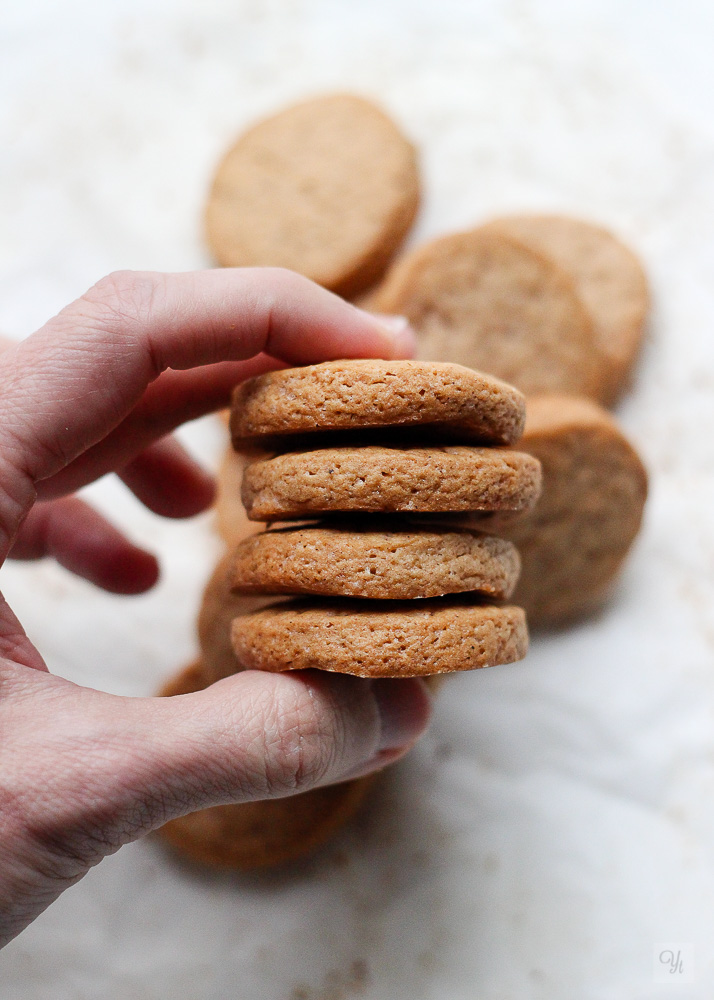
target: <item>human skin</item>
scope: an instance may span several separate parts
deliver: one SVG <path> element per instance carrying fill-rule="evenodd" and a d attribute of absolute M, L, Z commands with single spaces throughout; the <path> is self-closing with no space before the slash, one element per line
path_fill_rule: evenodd
<path fill-rule="evenodd" d="M 114 470 L 149 508 L 168 517 L 190 516 L 209 506 L 213 497 L 212 481 L 168 435 L 179 423 L 227 405 L 233 385 L 245 378 L 282 364 L 300 364 L 345 357 L 405 357 L 411 353 L 409 330 L 372 317 L 294 274 L 276 269 L 224 269 L 176 275 L 121 272 L 108 276 L 25 341 L 6 348 L 0 357 L 0 559 L 52 556 L 72 570 L 117 593 L 139 593 L 151 587 L 159 575 L 155 557 L 133 545 L 73 492 L 105 473 Z M 423 683 L 417 679 L 369 681 L 313 671 L 280 675 L 246 670 L 199 692 L 170 698 L 124 698 L 81 687 L 51 673 L 5 601 L 0 597 L 0 944 L 6 943 L 104 857 L 173 818 L 212 805 L 288 795 L 378 769 L 405 753 L 428 724 L 429 700 Z"/>

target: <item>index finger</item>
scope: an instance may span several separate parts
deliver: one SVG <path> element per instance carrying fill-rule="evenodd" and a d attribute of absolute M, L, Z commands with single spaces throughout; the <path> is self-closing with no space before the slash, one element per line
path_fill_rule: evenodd
<path fill-rule="evenodd" d="M 119 272 L 104 279 L 30 338 L 1 354 L 0 361 L 0 486 L 6 491 L 0 516 L 17 516 L 16 508 L 28 509 L 36 482 L 54 475 L 117 426 L 160 372 L 252 357 L 262 351 L 290 363 L 301 364 L 343 357 L 402 357 L 410 354 L 409 330 L 390 328 L 388 321 L 369 315 L 292 272 L 269 268 L 211 270 L 181 274 Z M 25 478 L 24 486 L 17 482 L 19 472 Z"/>

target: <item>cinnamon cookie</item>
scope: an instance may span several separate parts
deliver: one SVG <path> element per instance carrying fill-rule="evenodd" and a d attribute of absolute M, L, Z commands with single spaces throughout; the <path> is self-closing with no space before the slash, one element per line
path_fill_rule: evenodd
<path fill-rule="evenodd" d="M 381 599 L 425 598 L 476 590 L 496 600 L 510 597 L 518 577 L 519 559 L 516 549 L 505 540 L 475 532 L 438 527 L 406 530 L 376 530 L 372 523 L 351 522 L 345 525 L 324 525 L 266 531 L 243 540 L 233 551 L 231 574 L 234 591 L 242 593 L 291 594 L 314 594 Z"/>
<path fill-rule="evenodd" d="M 602 394 L 606 362 L 595 337 L 592 320 L 581 301 L 572 278 L 546 256 L 506 234 L 486 227 L 437 239 L 406 256 L 393 267 L 371 303 L 376 312 L 405 314 L 419 335 L 419 356 L 458 363 L 490 372 L 524 392 L 567 391 L 599 399 Z"/>
<path fill-rule="evenodd" d="M 525 607 L 530 625 L 557 625 L 596 609 L 604 600 L 640 527 L 647 491 L 647 477 L 642 462 L 611 416 L 597 405 L 581 399 L 559 396 L 530 397 L 526 430 L 521 444 L 543 463 L 543 490 L 537 505 L 519 521 L 500 526 L 490 521 L 488 530 L 498 531 L 514 542 L 521 554 L 522 572 L 512 600 Z"/>
<path fill-rule="evenodd" d="M 286 454 L 253 462 L 245 468 L 242 490 L 242 499 L 250 519 L 259 521 L 292 520 L 333 512 L 409 512 L 522 509 L 533 503 L 540 489 L 539 463 L 529 455 L 507 449 L 462 447 L 426 448 L 389 448 L 370 446 L 359 448 L 331 448 Z"/>
<path fill-rule="evenodd" d="M 314 789 L 288 798 L 217 806 L 201 810 L 168 822 L 158 832 L 159 836 L 181 855 L 195 861 L 215 867 L 246 869 L 278 865 L 295 859 L 319 847 L 343 825 L 358 810 L 374 780 L 374 774 L 328 787 Z M 192 665 L 166 684 L 159 694 L 169 696 L 197 692 L 209 684 L 200 662 Z"/>
<path fill-rule="evenodd" d="M 294 270 L 347 298 L 377 282 L 411 226 L 420 200 L 415 150 L 388 116 L 370 102 L 354 95 L 336 94 L 305 101 L 262 121 L 243 134 L 224 157 L 216 171 L 206 209 L 206 235 L 217 261 L 224 266 L 279 265 Z"/>
<path fill-rule="evenodd" d="M 513 662 L 526 656 L 528 641 L 524 612 L 518 607 L 484 605 L 468 597 L 387 603 L 350 600 L 297 600 L 239 616 L 232 624 L 232 642 L 241 663 L 247 668 L 278 671 L 314 668 L 366 677 L 403 677 L 445 673 Z"/>
<path fill-rule="evenodd" d="M 410 361 L 346 360 L 272 372 L 248 380 L 237 387 L 233 396 L 231 426 L 234 447 L 257 446 L 273 450 L 294 447 L 295 436 L 329 431 L 334 432 L 397 429 L 400 434 L 415 427 L 423 439 L 427 429 L 440 437 L 439 444 L 454 440 L 499 444 L 514 444 L 522 433 L 525 417 L 525 399 L 516 389 L 492 377 L 455 364 Z"/>
<path fill-rule="evenodd" d="M 599 399 L 604 404 L 614 403 L 625 387 L 641 345 L 649 303 L 649 294 L 647 280 L 639 259 L 609 231 L 584 221 L 566 217 L 545 215 L 507 217 L 494 220 L 486 227 L 512 236 L 550 258 L 574 279 L 578 294 L 593 320 L 595 340 L 601 350 L 605 365 L 605 375 Z"/>

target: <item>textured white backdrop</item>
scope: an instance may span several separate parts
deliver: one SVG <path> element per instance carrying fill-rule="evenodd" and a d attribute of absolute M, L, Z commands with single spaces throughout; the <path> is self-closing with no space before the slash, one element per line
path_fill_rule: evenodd
<path fill-rule="evenodd" d="M 0 999 L 56 1000 L 249 998 L 253 1000 L 528 1000 L 646 1000 L 671 997 L 710 1000 L 714 981 L 714 133 L 714 13 L 705 3 L 440 1 L 188 0 L 26 0 L 0 10 L 0 329 L 20 338 L 114 267 L 188 269 L 208 264 L 200 236 L 200 208 L 215 159 L 239 128 L 264 112 L 323 89 L 353 89 L 382 100 L 421 148 L 426 193 L 415 241 L 509 210 L 564 210 L 612 225 L 644 256 L 654 286 L 655 313 L 642 367 L 620 416 L 646 459 L 653 480 L 646 525 L 613 603 L 599 619 L 561 634 L 535 637 L 527 662 L 455 678 L 442 693 L 431 732 L 410 759 L 395 770 L 357 827 L 311 862 L 269 876 L 217 877 L 179 867 L 152 841 L 125 848 L 87 876 L 0 955 Z M 146 695 L 191 656 L 197 596 L 218 549 L 207 517 L 188 523 L 160 522 L 108 479 L 88 492 L 133 534 L 161 554 L 165 574 L 156 592 L 141 598 L 109 598 L 50 564 L 3 568 L 2 588 L 53 669 L 82 683 L 129 695 Z M 694 983 L 655 985 L 652 952 L 661 942 L 694 949 Z M 215 421 L 188 427 L 184 437 L 211 464 L 223 443 Z"/>

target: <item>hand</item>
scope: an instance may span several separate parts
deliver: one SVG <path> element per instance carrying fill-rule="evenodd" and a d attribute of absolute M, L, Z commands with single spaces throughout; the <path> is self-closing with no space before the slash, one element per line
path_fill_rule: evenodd
<path fill-rule="evenodd" d="M 242 379 L 274 367 L 352 356 L 400 357 L 409 352 L 409 333 L 362 312 L 292 273 L 271 269 L 221 270 L 179 275 L 120 273 L 106 278 L 28 339 L 0 355 L 0 558 L 51 555 L 108 589 L 132 593 L 151 587 L 158 573 L 154 557 L 132 545 L 98 515 L 70 493 L 108 471 L 116 471 L 148 507 L 167 516 L 187 516 L 210 505 L 213 485 L 167 434 L 180 423 L 228 404 L 231 388 Z M 301 674 L 238 673 L 199 693 L 167 699 L 117 697 L 78 686 L 50 673 L 6 603 L 0 600 L 0 943 L 6 943 L 101 858 L 174 817 L 211 805 L 287 795 L 377 769 L 406 752 L 426 726 L 430 708 L 423 684 L 416 680 L 370 682 L 312 671 Z"/>

